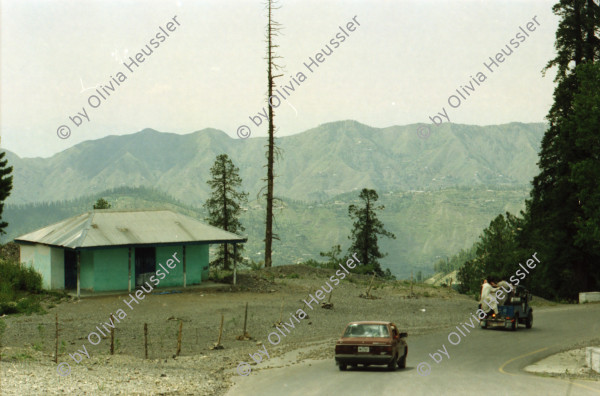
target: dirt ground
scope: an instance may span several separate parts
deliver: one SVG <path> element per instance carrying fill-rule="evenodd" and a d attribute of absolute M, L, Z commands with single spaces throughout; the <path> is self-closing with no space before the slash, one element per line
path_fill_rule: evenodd
<path fill-rule="evenodd" d="M 333 309 L 322 309 L 314 304 L 311 311 L 304 302 L 333 275 L 334 271 L 294 265 L 238 274 L 238 286 L 235 290 L 225 285 L 223 290 L 193 288 L 175 294 L 149 295 L 131 310 L 123 301 L 128 295 L 99 296 L 67 301 L 47 310 L 48 314 L 4 317 L 7 327 L 2 340 L 2 361 L 0 365 L 0 394 L 7 395 L 62 394 L 75 392 L 79 394 L 103 394 L 222 395 L 230 385 L 229 378 L 235 374 L 240 361 L 251 361 L 248 353 L 254 353 L 264 345 L 270 353 L 270 362 L 252 366 L 253 371 L 267 369 L 284 353 L 313 345 L 309 352 L 300 354 L 296 359 L 315 358 L 333 358 L 333 345 L 348 322 L 358 320 L 391 320 L 411 335 L 435 331 L 455 323 L 476 310 L 477 302 L 450 289 L 416 284 L 411 298 L 409 282 L 374 282 L 371 293 L 376 299 L 361 298 L 369 284 L 371 277 L 352 275 L 333 287 L 332 297 Z M 126 314 L 115 326 L 115 354 L 110 356 L 110 338 L 104 338 L 94 347 L 86 337 L 97 327 L 106 333 L 101 324 L 122 308 Z M 274 322 L 288 322 L 301 308 L 310 316 L 302 320 L 274 347 L 267 340 L 268 335 L 275 331 Z M 66 362 L 70 367 L 70 375 L 59 376 L 54 358 L 55 314 L 59 317 L 59 370 L 66 370 Z M 244 311 L 246 302 L 248 307 L 247 331 L 252 340 L 235 340 L 243 333 Z M 221 343 L 225 349 L 211 350 L 219 335 L 221 313 L 225 317 Z M 181 352 L 175 359 L 179 321 L 183 322 Z M 144 323 L 148 323 L 148 360 L 144 359 Z M 77 364 L 70 355 L 78 359 L 78 349 L 82 358 Z"/>

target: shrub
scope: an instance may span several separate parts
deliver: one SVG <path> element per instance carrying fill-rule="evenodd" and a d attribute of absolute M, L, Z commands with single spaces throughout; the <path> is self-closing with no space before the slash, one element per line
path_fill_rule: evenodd
<path fill-rule="evenodd" d="M 249 264 L 249 268 L 250 266 L 251 270 L 256 271 L 260 270 L 264 265 L 264 261 L 260 260 L 262 261 L 255 262 L 254 260 L 250 259 Z"/>
<path fill-rule="evenodd" d="M 14 300 L 16 295 L 15 292 L 9 283 L 7 282 L 0 281 L 0 303 L 12 301 Z"/>
<path fill-rule="evenodd" d="M 351 272 L 364 275 L 372 275 L 375 269 L 375 266 L 371 264 L 367 265 L 359 265 L 354 268 Z"/>
<path fill-rule="evenodd" d="M 326 268 L 335 269 L 341 264 L 347 261 L 347 257 L 341 256 L 341 245 L 334 245 L 329 252 L 320 252 L 320 257 L 326 257 L 330 260 L 323 264 L 322 268 Z"/>
<path fill-rule="evenodd" d="M 309 259 L 305 261 L 300 263 L 301 264 L 302 264 L 316 268 L 323 268 L 323 265 L 327 263 L 320 263 L 313 259 Z"/>
<path fill-rule="evenodd" d="M 396 280 L 396 277 L 392 274 L 390 269 L 388 268 L 384 271 L 383 278 L 383 279 L 388 280 Z"/>
<path fill-rule="evenodd" d="M 10 301 L 0 302 L 0 315 L 7 314 L 26 313 L 24 314 L 39 313 L 43 313 L 44 311 L 39 302 L 38 298 L 32 296 L 21 298 L 18 302 Z"/>
<path fill-rule="evenodd" d="M 32 268 L 27 268 L 21 269 L 19 279 L 19 289 L 25 291 L 33 293 L 40 293 L 42 290 L 42 279 L 40 274 Z"/>
<path fill-rule="evenodd" d="M 12 262 L 2 259 L 0 259 L 0 285 L 8 285 L 12 289 L 14 288 L 15 282 L 18 283 L 20 277 L 19 274 L 19 266 Z"/>
<path fill-rule="evenodd" d="M 37 296 L 27 296 L 28 293 L 38 293 L 42 292 L 42 280 L 41 275 L 31 268 L 22 268 L 12 260 L 0 259 L 0 315 L 5 314 L 44 312 L 39 303 L 40 298 Z M 22 294 L 26 296 L 16 301 Z"/>
<path fill-rule="evenodd" d="M 0 314 L 10 314 L 19 313 L 17 306 L 17 303 L 13 301 L 9 301 L 11 302 L 0 302 Z"/>
<path fill-rule="evenodd" d="M 5 320 L 2 318 L 0 318 L 0 352 L 1 354 L 2 341 L 3 335 L 7 326 Z"/>
<path fill-rule="evenodd" d="M 13 242 L 9 242 L 3 245 L 0 245 L 0 258 L 3 259 L 10 261 L 18 262 L 19 260 L 20 252 L 19 245 Z"/>
<path fill-rule="evenodd" d="M 32 268 L 28 267 L 23 268 L 14 262 L 11 262 L 6 260 L 0 259 L 0 285 L 8 284 L 14 290 L 18 290 L 27 291 L 33 293 L 38 293 L 42 291 L 42 279 L 40 274 Z"/>
<path fill-rule="evenodd" d="M 233 279 L 233 273 L 232 271 L 228 271 L 215 269 L 215 270 L 210 273 L 209 279 L 214 281 L 218 283 L 228 283 L 226 284 L 232 283 Z"/>

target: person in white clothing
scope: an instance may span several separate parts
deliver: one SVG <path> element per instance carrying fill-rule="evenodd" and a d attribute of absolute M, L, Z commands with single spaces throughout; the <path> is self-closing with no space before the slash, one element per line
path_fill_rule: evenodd
<path fill-rule="evenodd" d="M 497 315 L 498 311 L 497 302 L 495 296 L 489 297 L 498 290 L 498 287 L 493 287 L 496 286 L 492 281 L 488 282 L 488 279 L 484 279 L 482 287 L 480 299 L 480 303 L 479 307 L 486 312 L 490 312 L 487 310 L 493 310 Z"/>

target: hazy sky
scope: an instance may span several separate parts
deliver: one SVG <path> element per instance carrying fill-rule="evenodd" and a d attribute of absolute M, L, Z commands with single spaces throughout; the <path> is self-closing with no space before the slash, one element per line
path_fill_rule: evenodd
<path fill-rule="evenodd" d="M 49 156 L 82 141 L 110 135 L 130 134 L 146 128 L 183 134 L 206 128 L 217 128 L 238 139 L 236 130 L 243 123 L 251 128 L 252 137 L 266 136 L 266 121 L 257 127 L 247 118 L 266 108 L 265 5 L 261 0 L 226 1 L 104 1 L 1 0 L 0 109 L 1 146 L 24 157 Z M 430 122 L 429 117 L 445 110 L 451 122 L 484 125 L 512 122 L 542 122 L 552 102 L 554 70 L 542 77 L 541 70 L 553 56 L 557 17 L 550 12 L 554 1 L 484 1 L 282 0 L 274 18 L 283 25 L 282 35 L 276 39 L 285 70 L 277 86 L 290 85 L 295 91 L 279 91 L 288 99 L 278 106 L 275 120 L 281 136 L 298 133 L 328 122 L 351 119 L 376 127 Z M 310 72 L 304 64 L 328 45 L 334 51 Z M 507 45 L 514 51 L 490 71 L 484 65 Z M 129 71 L 123 62 L 143 50 L 151 53 Z M 460 104 L 452 109 L 447 100 L 458 88 L 464 97 Z M 69 139 L 59 139 L 57 129 L 64 124 L 72 130 Z M 68 118 L 85 112 L 80 127 Z M 530 35 L 523 41 L 515 38 L 521 27 Z M 530 31 L 525 27 L 536 15 L 538 24 Z M 477 86 L 477 75 L 480 71 L 487 77 Z M 301 82 L 296 77 L 300 71 L 307 78 Z M 346 26 L 354 17 L 357 22 L 350 29 Z M 518 48 L 508 44 L 514 38 Z M 341 43 L 337 33 L 346 38 Z"/>

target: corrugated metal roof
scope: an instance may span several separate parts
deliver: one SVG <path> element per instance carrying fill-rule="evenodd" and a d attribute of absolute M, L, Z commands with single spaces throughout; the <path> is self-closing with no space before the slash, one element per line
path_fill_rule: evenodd
<path fill-rule="evenodd" d="M 75 249 L 81 248 L 149 244 L 158 244 L 199 242 L 212 243 L 235 242 L 247 242 L 246 238 L 203 223 L 190 217 L 167 210 L 133 211 L 103 210 L 94 210 L 59 222 L 15 238 L 15 242 L 29 242 Z"/>

